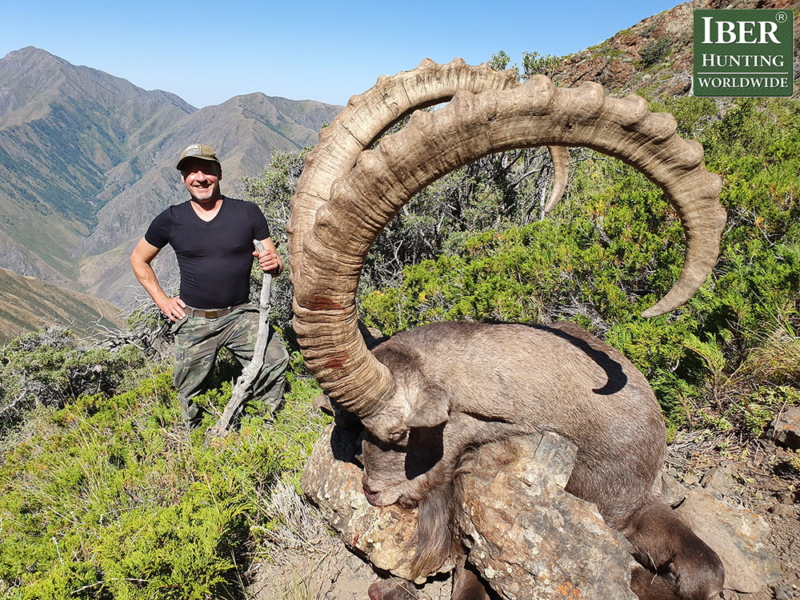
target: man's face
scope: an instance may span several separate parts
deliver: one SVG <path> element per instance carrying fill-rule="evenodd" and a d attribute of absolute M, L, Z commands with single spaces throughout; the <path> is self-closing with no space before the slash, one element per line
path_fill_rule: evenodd
<path fill-rule="evenodd" d="M 194 200 L 201 201 L 215 200 L 221 196 L 220 188 L 221 170 L 217 164 L 210 161 L 197 159 L 187 162 L 181 172 L 185 186 Z"/>

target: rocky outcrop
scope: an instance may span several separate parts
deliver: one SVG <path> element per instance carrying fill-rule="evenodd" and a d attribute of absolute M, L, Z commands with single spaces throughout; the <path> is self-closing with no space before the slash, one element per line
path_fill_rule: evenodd
<path fill-rule="evenodd" d="M 727 505 L 701 489 L 693 489 L 687 495 L 684 501 L 676 511 L 684 522 L 688 525 L 708 544 L 716 551 L 722 560 L 725 568 L 725 589 L 746 593 L 754 593 L 764 588 L 777 579 L 779 569 L 775 560 L 770 554 L 766 543 L 769 532 L 768 524 L 759 516 L 747 510 L 734 511 Z"/>
<path fill-rule="evenodd" d="M 327 522 L 350 548 L 367 559 L 376 567 L 406 580 L 410 577 L 408 567 L 415 550 L 412 540 L 414 535 L 416 518 L 416 510 L 404 510 L 397 506 L 377 508 L 370 505 L 361 490 L 361 468 L 356 461 L 356 456 L 359 451 L 358 431 L 348 430 L 331 426 L 318 440 L 304 470 L 301 482 L 304 492 L 319 509 Z M 443 566 L 443 573 L 452 570 L 453 563 Z"/>
<path fill-rule="evenodd" d="M 800 407 L 790 407 L 777 416 L 770 428 L 770 432 L 771 436 L 778 445 L 796 450 L 800 450 Z"/>
<path fill-rule="evenodd" d="M 552 434 L 534 434 L 485 445 L 467 455 L 461 466 L 459 497 L 463 498 L 456 515 L 465 559 L 501 597 L 546 600 L 567 597 L 636 599 L 628 587 L 633 564 L 626 539 L 607 527 L 594 506 L 568 494 L 563 489 L 571 473 L 575 452 L 570 443 Z M 456 557 L 441 567 L 439 576 L 403 584 L 414 549 L 416 511 L 393 506 L 378 509 L 368 504 L 361 490 L 358 431 L 331 426 L 318 441 L 302 476 L 302 488 L 346 546 L 388 578 L 372 588 L 375 597 L 420 598 L 435 588 L 441 594 L 441 575 L 454 568 Z M 770 527 L 761 516 L 726 501 L 735 475 L 722 467 L 707 472 L 702 487 L 687 488 L 668 475 L 664 475 L 664 497 L 684 522 L 718 553 L 726 568 L 725 589 L 746 594 L 765 590 L 776 581 L 781 567 L 769 550 Z"/>
<path fill-rule="evenodd" d="M 461 481 L 464 487 L 464 500 L 458 521 L 463 530 L 468 560 L 504 598 L 526 597 L 535 600 L 563 598 L 565 591 L 585 597 L 636 598 L 629 589 L 630 563 L 628 544 L 621 536 L 607 527 L 594 506 L 566 493 L 563 488 L 570 475 L 575 455 L 574 447 L 558 436 L 548 434 L 525 436 L 483 446 L 470 457 Z M 303 474 L 302 485 L 306 494 L 320 509 L 326 520 L 348 546 L 380 569 L 400 578 L 408 578 L 408 565 L 413 554 L 416 511 L 397 507 L 375 508 L 367 503 L 361 490 L 361 470 L 355 460 L 358 450 L 356 433 L 332 427 L 318 442 Z M 447 562 L 440 571 L 451 571 L 455 562 Z"/>
<path fill-rule="evenodd" d="M 691 92 L 693 65 L 693 11 L 699 9 L 785 9 L 794 7 L 794 0 L 692 0 L 645 19 L 633 26 L 618 33 L 600 44 L 563 58 L 560 66 L 550 74 L 555 83 L 566 86 L 573 86 L 588 81 L 600 82 L 609 94 L 623 96 L 632 93 L 643 94 L 648 97 L 683 96 Z M 795 39 L 797 40 L 800 21 L 795 18 Z"/>
<path fill-rule="evenodd" d="M 607 527 L 595 506 L 564 492 L 575 458 L 575 447 L 561 437 L 547 433 L 520 437 L 485 445 L 467 459 L 461 481 L 464 500 L 457 517 L 468 551 L 467 559 L 503 598 L 560 599 L 565 597 L 637 599 L 629 587 L 631 569 L 630 546 L 621 535 Z"/>

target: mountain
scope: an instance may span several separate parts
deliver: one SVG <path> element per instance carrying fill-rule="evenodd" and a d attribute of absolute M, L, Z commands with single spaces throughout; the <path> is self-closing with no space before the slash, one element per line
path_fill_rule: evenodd
<path fill-rule="evenodd" d="M 67 288 L 89 293 L 124 306 L 132 301 L 134 281 L 127 262 L 128 253 L 151 219 L 163 209 L 186 198 L 174 165 L 181 150 L 190 143 L 203 142 L 213 146 L 222 160 L 224 173 L 223 192 L 236 196 L 236 182 L 245 176 L 258 174 L 268 162 L 273 150 L 297 150 L 316 143 L 318 130 L 342 108 L 313 101 L 293 101 L 257 93 L 233 98 L 223 104 L 198 110 L 174 95 L 163 91 L 146 91 L 123 79 L 86 67 L 73 65 L 40 49 L 29 47 L 10 53 L 0 60 L 0 266 Z"/>
<path fill-rule="evenodd" d="M 59 326 L 69 328 L 81 337 L 91 336 L 99 329 L 120 327 L 122 323 L 119 308 L 103 300 L 52 285 L 35 278 L 22 276 L 6 269 L 0 268 L 0 345 L 27 332 L 53 326 Z"/>
<path fill-rule="evenodd" d="M 78 269 L 76 254 L 82 240 L 97 224 L 97 212 L 104 202 L 100 195 L 106 187 L 109 171 L 129 158 L 131 148 L 150 143 L 156 134 L 196 110 L 175 96 L 161 92 L 146 92 L 121 79 L 84 67 L 76 67 L 41 50 L 26 48 L 0 59 L 0 178 L 3 182 L 0 192 L 0 265 L 25 275 L 32 275 L 76 290 Z"/>
<path fill-rule="evenodd" d="M 693 66 L 693 11 L 699 9 L 790 9 L 796 7 L 796 0 L 692 0 L 647 18 L 632 26 L 619 32 L 604 42 L 563 58 L 547 74 L 559 85 L 576 86 L 588 80 L 602 84 L 607 92 L 617 95 L 640 94 L 647 98 L 666 96 L 682 96 L 691 93 Z M 800 68 L 797 50 L 800 43 L 800 19 L 794 18 L 795 79 Z"/>
<path fill-rule="evenodd" d="M 223 192 L 238 196 L 237 181 L 243 176 L 259 174 L 274 150 L 295 150 L 316 143 L 319 127 L 331 120 L 342 108 L 313 101 L 294 101 L 258 93 L 235 97 L 220 105 L 197 110 L 170 92 L 144 90 L 125 80 L 88 67 L 75 66 L 40 49 L 28 47 L 0 58 L 0 267 L 127 306 L 142 296 L 128 265 L 129 253 L 151 219 L 164 208 L 186 198 L 173 165 L 182 148 L 195 141 L 211 144 L 223 160 Z M 638 22 L 594 47 L 545 63 L 545 71 L 558 85 L 573 86 L 588 81 L 600 82 L 612 96 L 639 93 L 648 98 L 691 94 L 693 9 L 793 8 L 796 0 L 693 0 Z M 167 250 L 156 260 L 162 282 L 173 288 L 175 261 Z M 795 19 L 795 47 L 800 40 L 800 19 Z M 19 301 L 17 312 L 28 304 Z"/>

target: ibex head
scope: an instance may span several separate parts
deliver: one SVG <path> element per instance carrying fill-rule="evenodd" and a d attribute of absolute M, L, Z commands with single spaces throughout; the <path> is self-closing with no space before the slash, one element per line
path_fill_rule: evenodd
<path fill-rule="evenodd" d="M 307 364 L 327 392 L 338 404 L 359 416 L 377 438 L 396 442 L 399 414 L 390 419 L 376 415 L 393 388 L 391 371 L 370 354 L 359 332 L 355 301 L 359 278 L 368 251 L 385 225 L 414 194 L 450 171 L 494 152 L 544 145 L 554 147 L 584 146 L 617 158 L 635 167 L 663 190 L 683 224 L 686 237 L 685 263 L 679 279 L 663 299 L 642 314 L 647 317 L 665 314 L 686 302 L 706 280 L 717 258 L 726 214 L 719 202 L 720 179 L 702 166 L 703 149 L 698 142 L 682 140 L 676 133 L 675 119 L 667 113 L 650 113 L 646 101 L 636 95 L 620 99 L 607 97 L 599 84 L 587 83 L 577 88 L 557 88 L 543 75 L 519 85 L 513 73 L 495 71 L 486 65 L 472 68 L 459 59 L 442 66 L 426 60 L 416 69 L 390 77 L 381 77 L 372 89 L 351 99 L 345 110 L 321 133 L 319 145 L 309 155 L 293 201 L 289 233 L 296 333 Z M 449 100 L 449 104 L 434 113 L 415 111 L 406 127 L 369 149 L 383 132 L 410 112 Z"/>

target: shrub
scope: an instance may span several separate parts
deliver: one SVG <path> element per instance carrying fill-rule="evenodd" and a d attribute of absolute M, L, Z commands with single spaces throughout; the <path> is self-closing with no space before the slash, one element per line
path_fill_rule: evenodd
<path fill-rule="evenodd" d="M 312 382 L 291 375 L 293 388 L 284 408 L 271 425 L 257 403 L 251 403 L 238 431 L 205 445 L 203 427 L 189 438 L 183 430 L 169 370 L 142 381 L 130 391 L 108 397 L 103 394 L 85 395 L 57 410 L 41 411 L 29 417 L 17 432 L 3 440 L 0 467 L 0 597 L 20 599 L 84 598 L 133 599 L 241 598 L 252 542 L 250 527 L 263 527 L 271 518 L 264 509 L 277 481 L 297 482 L 298 473 L 325 421 L 311 410 L 309 399 L 319 391 Z M 231 384 L 226 384 L 198 399 L 220 410 L 230 398 Z"/>
<path fill-rule="evenodd" d="M 657 40 L 652 40 L 640 51 L 641 66 L 644 70 L 662 61 L 669 51 L 671 42 L 670 38 L 664 37 Z"/>
<path fill-rule="evenodd" d="M 3 417 L 0 427 L 0 435 L 10 426 L 18 422 L 23 412 L 40 405 L 61 407 L 85 394 L 97 393 L 108 396 L 125 386 L 133 373 L 144 365 L 144 356 L 134 346 L 128 345 L 111 350 L 103 348 L 84 348 L 66 329 L 50 328 L 45 330 L 20 337 L 0 348 L 0 413 Z"/>

